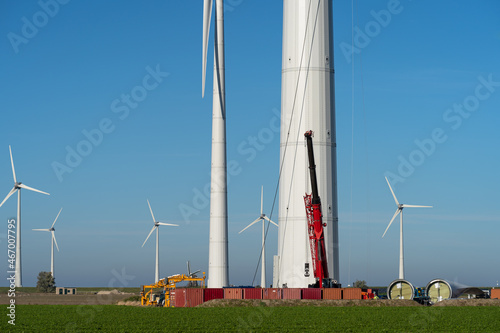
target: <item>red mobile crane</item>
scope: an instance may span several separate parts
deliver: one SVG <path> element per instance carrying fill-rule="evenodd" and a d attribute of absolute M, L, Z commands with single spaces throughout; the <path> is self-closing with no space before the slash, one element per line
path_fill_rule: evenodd
<path fill-rule="evenodd" d="M 329 277 L 324 239 L 324 231 L 323 227 L 327 225 L 322 222 L 321 201 L 318 192 L 318 188 L 316 174 L 316 170 L 312 141 L 313 131 L 309 131 L 304 134 L 307 141 L 308 156 L 312 191 L 312 194 L 306 194 L 304 198 L 306 211 L 309 237 L 314 275 L 319 284 L 319 288 L 323 288 L 323 279 L 328 279 Z"/>

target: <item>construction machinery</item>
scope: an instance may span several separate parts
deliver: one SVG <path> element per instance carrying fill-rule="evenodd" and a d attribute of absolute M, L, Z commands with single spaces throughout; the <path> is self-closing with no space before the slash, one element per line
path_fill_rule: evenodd
<path fill-rule="evenodd" d="M 322 288 L 324 282 L 329 281 L 329 277 L 324 237 L 324 231 L 323 227 L 327 225 L 322 222 L 321 201 L 319 196 L 313 148 L 312 141 L 313 131 L 309 131 L 304 134 L 307 142 L 309 165 L 312 193 L 304 195 L 305 206 L 307 218 L 307 224 L 309 236 L 312 260 L 313 269 L 316 280 L 316 287 Z"/>
<path fill-rule="evenodd" d="M 176 284 L 184 281 L 191 282 L 201 282 L 201 288 L 205 288 L 205 272 L 203 272 L 203 277 L 198 278 L 194 276 L 193 277 L 194 273 L 190 275 L 179 274 L 167 277 L 160 280 L 156 283 L 151 285 L 145 285 L 141 286 L 141 305 L 170 307 L 172 299 L 170 298 L 175 294 Z"/>

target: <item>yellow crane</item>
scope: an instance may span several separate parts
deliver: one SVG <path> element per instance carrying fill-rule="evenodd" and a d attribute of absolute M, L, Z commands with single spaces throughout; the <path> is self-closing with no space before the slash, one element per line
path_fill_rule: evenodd
<path fill-rule="evenodd" d="M 205 272 L 203 272 L 203 277 L 199 278 L 193 276 L 189 276 L 182 274 L 173 275 L 160 280 L 156 283 L 151 285 L 141 285 L 141 305 L 170 307 L 170 299 L 171 291 L 176 290 L 176 284 L 182 282 L 186 281 L 191 282 L 201 282 L 201 288 L 205 288 Z M 154 292 L 155 289 L 161 289 L 160 295 Z"/>

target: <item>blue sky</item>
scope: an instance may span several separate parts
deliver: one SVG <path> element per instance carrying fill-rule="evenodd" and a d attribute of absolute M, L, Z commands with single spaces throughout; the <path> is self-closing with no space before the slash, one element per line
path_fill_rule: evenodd
<path fill-rule="evenodd" d="M 30 231 L 34 228 L 48 228 L 62 206 L 63 210 L 55 228 L 60 251 L 55 256 L 56 283 L 61 286 L 136 286 L 152 282 L 154 275 L 154 241 L 140 247 L 153 224 L 145 200 L 149 198 L 157 219 L 181 226 L 160 229 L 161 276 L 185 272 L 188 259 L 193 269 L 208 270 L 208 202 L 203 190 L 210 181 L 211 96 L 201 99 L 202 1 L 71 1 L 42 9 L 44 1 L 1 1 L 0 6 L 1 93 L 2 119 L 0 123 L 0 194 L 3 198 L 12 187 L 8 145 L 12 146 L 18 180 L 28 185 L 51 193 L 50 197 L 23 191 L 23 281 L 25 286 L 35 285 L 37 272 L 50 269 L 50 235 Z M 372 285 L 388 285 L 398 274 L 399 229 L 394 224 L 382 240 L 381 236 L 396 208 L 383 176 L 390 175 L 398 199 L 404 203 L 434 205 L 432 209 L 405 210 L 405 262 L 407 279 L 419 287 L 438 277 L 473 285 L 494 285 L 500 278 L 498 234 L 500 230 L 498 131 L 500 99 L 500 4 L 493 0 L 483 0 L 475 3 L 448 1 L 357 1 L 354 14 L 354 41 L 352 45 L 351 2 L 334 1 L 334 18 L 340 231 L 341 284 L 346 285 L 360 278 Z M 264 211 L 270 216 L 279 171 L 279 133 L 272 129 L 279 120 L 281 73 L 282 1 L 226 0 L 226 63 L 228 158 L 234 167 L 229 180 L 229 215 L 230 283 L 250 285 L 259 260 L 260 228 L 255 227 L 238 236 L 238 231 L 259 216 L 260 186 L 264 185 Z M 277 230 L 270 229 L 268 243 L 268 284 L 272 279 L 272 256 L 277 250 Z M 11 198 L 0 210 L 3 221 L 16 214 L 16 197 Z M 5 229 L 0 240 L 0 267 L 7 268 Z M 68 158 L 68 151 L 79 151 L 85 156 Z M 207 71 L 208 92 L 211 88 L 211 70 Z M 355 50 L 353 63 L 348 52 Z"/>

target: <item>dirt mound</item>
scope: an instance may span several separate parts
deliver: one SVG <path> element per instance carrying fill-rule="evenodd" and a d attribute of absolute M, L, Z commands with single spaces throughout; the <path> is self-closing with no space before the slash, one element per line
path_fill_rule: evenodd
<path fill-rule="evenodd" d="M 139 301 L 120 301 L 116 304 L 118 305 L 131 306 L 141 306 L 141 302 Z"/>
<path fill-rule="evenodd" d="M 97 294 L 100 295 L 118 294 L 124 294 L 124 293 L 116 289 L 112 289 L 114 290 L 103 290 L 98 292 Z"/>
<path fill-rule="evenodd" d="M 449 300 L 444 300 L 436 303 L 432 306 L 500 306 L 500 299 L 447 299 Z"/>
<path fill-rule="evenodd" d="M 409 306 L 420 306 L 420 304 L 411 300 L 285 300 L 287 299 L 279 300 L 243 300 L 221 299 L 215 299 L 217 300 L 212 300 L 199 305 L 198 307 L 246 307 L 265 306 L 269 307 L 286 306 L 292 306 L 296 307 L 305 306 L 312 307 L 310 306 L 322 307 L 326 306 L 331 307 L 359 306 L 378 307 Z"/>

